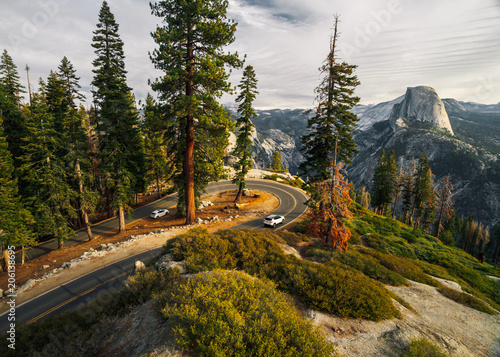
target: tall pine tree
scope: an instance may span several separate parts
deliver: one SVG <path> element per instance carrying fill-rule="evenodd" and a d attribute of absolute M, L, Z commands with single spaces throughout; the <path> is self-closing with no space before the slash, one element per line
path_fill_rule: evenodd
<path fill-rule="evenodd" d="M 414 181 L 415 177 L 416 165 L 415 161 L 412 159 L 408 168 L 404 169 L 402 174 L 401 183 L 401 187 L 403 203 L 403 215 L 402 219 L 403 223 L 412 225 L 412 215 L 413 199 Z"/>
<path fill-rule="evenodd" d="M 66 56 L 64 56 L 58 68 L 58 75 L 66 92 L 66 97 L 67 105 L 73 108 L 77 108 L 76 100 L 83 102 L 86 97 L 78 91 L 82 88 L 79 83 L 80 77 L 76 77 L 76 71 L 72 64 Z"/>
<path fill-rule="evenodd" d="M 236 145 L 233 151 L 233 155 L 239 159 L 234 166 L 236 173 L 233 182 L 239 186 L 235 202 L 239 201 L 244 188 L 246 187 L 245 176 L 252 167 L 252 159 L 250 149 L 252 142 L 251 137 L 255 126 L 251 120 L 257 117 L 253 106 L 253 102 L 258 94 L 257 87 L 257 79 L 252 65 L 247 65 L 244 70 L 242 79 L 239 85 L 240 93 L 236 99 L 238 106 L 238 112 L 239 116 L 236 123 L 238 130 Z"/>
<path fill-rule="evenodd" d="M 126 83 L 126 74 L 124 61 L 123 42 L 118 33 L 118 25 L 105 0 L 99 13 L 99 22 L 94 33 L 92 46 L 95 50 L 96 58 L 93 62 L 93 68 L 94 77 L 92 83 L 95 109 L 98 123 L 97 127 L 100 143 L 101 164 L 100 168 L 107 196 L 119 213 L 119 230 L 123 231 L 125 227 L 125 211 L 133 198 L 133 194 L 142 191 L 145 185 L 145 163 L 144 142 L 139 129 L 139 118 L 130 89 Z"/>
<path fill-rule="evenodd" d="M 57 73 L 51 72 L 47 82 L 46 99 L 49 113 L 54 117 L 55 128 L 61 144 L 58 150 L 58 155 L 65 164 L 67 173 L 66 181 L 75 193 L 75 198 L 72 204 L 79 213 L 78 218 L 73 220 L 75 228 L 85 226 L 89 239 L 93 238 L 88 215 L 95 209 L 97 198 L 96 192 L 91 189 L 92 185 L 91 164 L 89 153 L 88 133 L 89 127 L 87 116 L 84 107 L 77 108 L 75 100 L 83 100 L 83 95 L 79 93 L 79 79 L 76 75 L 76 71 L 69 60 L 65 56 L 61 61 Z"/>
<path fill-rule="evenodd" d="M 27 135 L 24 139 L 21 173 L 21 182 L 23 186 L 23 197 L 35 220 L 35 231 L 39 237 L 53 237 L 57 239 L 60 248 L 66 240 L 75 233 L 68 225 L 68 219 L 76 218 L 76 212 L 71 203 L 76 193 L 67 182 L 65 161 L 59 156 L 61 146 L 60 137 L 56 132 L 54 116 L 49 111 L 44 94 L 34 93 L 31 104 L 24 109 L 24 115 L 26 119 Z"/>
<path fill-rule="evenodd" d="M 390 207 L 394 192 L 397 188 L 397 168 L 395 154 L 393 150 L 389 158 L 387 158 L 384 149 L 379 159 L 379 162 L 377 168 L 376 166 L 373 180 L 372 201 L 373 206 L 375 207 L 379 214 L 385 214 Z"/>
<path fill-rule="evenodd" d="M 33 222 L 33 216 L 25 209 L 18 192 L 17 180 L 14 176 L 14 168 L 12 158 L 8 149 L 8 145 L 4 135 L 2 115 L 0 111 L 0 232 L 0 246 L 6 269 L 10 264 L 10 258 L 8 252 L 8 247 L 13 246 L 17 248 L 21 248 L 23 252 L 23 257 L 22 262 L 24 262 L 24 249 L 29 246 L 35 243 L 34 237 L 29 228 Z"/>
<path fill-rule="evenodd" d="M 319 70 L 325 76 L 316 90 L 318 104 L 315 116 L 308 120 L 309 133 L 302 137 L 302 149 L 305 159 L 299 168 L 315 181 L 319 182 L 329 179 L 332 175 L 331 162 L 342 162 L 348 164 L 356 151 L 356 145 L 353 139 L 354 129 L 358 120 L 357 116 L 350 111 L 359 101 L 359 97 L 354 96 L 354 90 L 360 83 L 354 73 L 356 65 L 350 65 L 345 62 L 340 63 L 336 55 L 339 35 L 338 29 L 339 17 L 335 16 L 334 32 L 330 42 L 330 51 L 324 65 Z"/>
<path fill-rule="evenodd" d="M 165 73 L 153 82 L 152 87 L 158 94 L 165 121 L 169 122 L 169 136 L 175 139 L 176 144 L 174 161 L 176 165 L 177 174 L 175 180 L 179 193 L 178 208 L 186 212 L 186 224 L 192 224 L 195 219 L 196 200 L 210 180 L 218 180 L 223 173 L 223 155 L 228 143 L 228 129 L 231 125 L 229 115 L 218 102 L 223 93 L 231 91 L 225 66 L 239 68 L 242 64 L 237 55 L 225 52 L 223 47 L 233 43 L 236 23 L 227 19 L 228 0 L 190 0 L 184 1 L 166 0 L 151 4 L 152 13 L 163 20 L 152 35 L 158 46 L 150 56 L 156 68 Z"/>
<path fill-rule="evenodd" d="M 441 233 L 443 229 L 443 222 L 448 220 L 452 217 L 452 213 L 453 201 L 452 203 L 453 187 L 449 175 L 440 181 L 437 196 L 437 204 L 438 210 L 437 214 L 438 216 L 436 224 L 436 237 L 439 238 Z"/>
<path fill-rule="evenodd" d="M 148 172 L 147 177 L 149 182 L 153 182 L 156 188 L 157 197 L 161 198 L 161 183 L 171 178 L 173 171 L 173 166 L 170 161 L 169 154 L 169 147 L 172 147 L 172 141 L 166 134 L 166 130 L 157 106 L 152 96 L 148 93 L 143 109 L 144 115 L 142 130 L 145 140 L 145 149 Z"/>
<path fill-rule="evenodd" d="M 4 50 L 0 58 L 0 109 L 4 122 L 4 134 L 8 143 L 9 149 L 14 161 L 14 165 L 17 169 L 20 165 L 18 158 L 22 155 L 21 145 L 22 147 L 22 138 L 26 136 L 26 130 L 25 121 L 21 111 L 21 94 L 24 93 L 24 88 L 20 83 L 20 79 L 17 68 L 8 52 Z"/>
<path fill-rule="evenodd" d="M 435 211 L 435 194 L 433 188 L 432 173 L 429 165 L 427 156 L 423 155 L 419 160 L 414 177 L 413 198 L 413 204 L 411 216 L 415 215 L 414 225 L 417 227 L 426 222 L 421 222 L 421 217 L 430 218 L 430 211 Z"/>

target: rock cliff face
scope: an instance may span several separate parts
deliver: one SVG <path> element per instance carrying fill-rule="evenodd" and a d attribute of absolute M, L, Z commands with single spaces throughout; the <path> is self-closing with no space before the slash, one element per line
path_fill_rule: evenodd
<path fill-rule="evenodd" d="M 425 154 L 428 158 L 435 182 L 449 174 L 454 187 L 454 206 L 458 214 L 472 216 L 486 224 L 494 224 L 500 222 L 500 145 L 496 145 L 500 138 L 500 110 L 495 111 L 495 106 L 485 106 L 469 103 L 464 103 L 451 99 L 441 100 L 433 89 L 429 87 L 408 88 L 402 102 L 394 104 L 390 116 L 385 120 L 379 120 L 365 130 L 360 130 L 355 137 L 359 152 L 348 169 L 349 177 L 357 187 L 365 186 L 370 189 L 377 161 L 383 149 L 388 153 L 394 150 L 400 167 L 404 168 Z M 362 115 L 361 124 L 372 121 Z M 447 111 L 451 113 L 449 118 Z"/>
<path fill-rule="evenodd" d="M 425 129 L 407 128 L 393 128 L 387 121 L 376 124 L 369 130 L 358 134 L 355 139 L 360 152 L 356 155 L 348 169 L 348 175 L 357 187 L 365 186 L 371 188 L 374 171 L 378 158 L 383 150 L 390 153 L 394 149 L 398 162 L 398 166 L 404 168 L 409 167 L 411 163 L 424 155 L 428 156 L 431 169 L 434 175 L 435 182 L 444 177 L 449 175 L 454 187 L 454 206 L 458 214 L 466 216 L 472 216 L 486 224 L 494 224 L 499 222 L 500 218 L 500 155 L 489 152 L 448 136 L 438 134 Z"/>
<path fill-rule="evenodd" d="M 283 168 L 288 168 L 289 172 L 294 175 L 298 173 L 298 167 L 304 159 L 300 150 L 301 146 L 301 137 L 307 133 L 307 121 L 311 114 L 311 111 L 302 109 L 288 110 L 275 109 L 273 110 L 256 110 L 258 117 L 252 121 L 257 128 L 252 137 L 253 143 L 253 147 L 251 148 L 254 168 L 259 169 L 265 169 L 271 166 L 273 151 L 279 151 L 282 156 L 282 164 Z M 234 116 L 236 115 L 234 110 L 228 109 L 230 113 Z"/>
<path fill-rule="evenodd" d="M 389 118 L 391 125 L 402 125 L 417 126 L 425 128 L 434 128 L 446 130 L 453 135 L 453 132 L 447 112 L 443 103 L 433 88 L 425 86 L 417 86 L 419 87 L 408 88 L 402 102 L 394 105 Z"/>
<path fill-rule="evenodd" d="M 445 176 L 450 175 L 454 188 L 454 202 L 456 211 L 463 216 L 472 216 L 486 224 L 493 224 L 500 221 L 500 105 L 483 105 L 475 103 L 465 103 L 450 99 L 441 100 L 434 89 L 422 86 L 407 89 L 406 94 L 390 101 L 374 105 L 356 107 L 352 110 L 359 118 L 358 133 L 355 137 L 359 152 L 348 169 L 348 175 L 357 187 L 366 186 L 369 190 L 372 185 L 373 173 L 382 150 L 395 151 L 400 166 L 406 167 L 415 159 L 427 155 L 436 181 Z M 254 138 L 253 156 L 256 168 L 267 168 L 270 164 L 273 151 L 278 150 L 282 155 L 282 163 L 289 168 L 290 173 L 295 174 L 300 163 L 304 159 L 300 151 L 300 138 L 307 133 L 307 121 L 313 112 L 302 110 L 268 110 L 257 112 L 258 118 L 254 120 L 256 131 Z"/>

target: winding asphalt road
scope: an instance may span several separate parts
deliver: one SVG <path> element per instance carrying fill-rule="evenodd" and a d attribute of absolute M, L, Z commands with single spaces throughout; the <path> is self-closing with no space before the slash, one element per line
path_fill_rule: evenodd
<path fill-rule="evenodd" d="M 125 259 L 102 268 L 73 280 L 20 305 L 15 307 L 15 322 L 17 326 L 26 323 L 34 323 L 42 318 L 58 314 L 64 311 L 72 311 L 81 307 L 90 301 L 97 298 L 104 299 L 106 295 L 101 295 L 107 291 L 111 291 L 123 287 L 126 279 L 133 272 L 135 260 L 147 261 L 157 256 L 162 248 L 156 248 Z M 284 227 L 302 215 L 308 208 L 303 204 L 308 198 L 303 192 L 295 188 L 275 182 L 266 180 L 247 180 L 247 187 L 251 190 L 259 190 L 271 193 L 280 199 L 280 206 L 271 213 L 285 216 Z M 127 220 L 127 224 L 146 216 L 153 210 L 159 208 L 171 208 L 175 206 L 177 198 L 174 194 L 135 210 L 134 218 Z M 95 235 L 103 234 L 117 228 L 117 218 L 93 226 L 92 229 Z M 235 189 L 235 185 L 228 181 L 222 181 L 208 185 L 207 193 L 211 194 L 218 192 Z M 263 217 L 231 227 L 230 229 L 272 229 L 263 227 Z M 10 323 L 9 318 L 9 312 L 0 315 L 0 332 L 8 331 Z M 31 257 L 38 256 L 57 247 L 40 246 L 30 252 Z M 87 239 L 85 231 L 80 231 L 74 239 L 66 245 L 71 245 Z"/>

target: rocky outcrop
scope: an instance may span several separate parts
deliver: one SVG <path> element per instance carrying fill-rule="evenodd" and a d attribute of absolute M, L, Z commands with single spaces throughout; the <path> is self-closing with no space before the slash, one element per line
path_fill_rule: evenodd
<path fill-rule="evenodd" d="M 419 86 L 413 87 L 407 89 L 405 96 L 402 102 L 394 105 L 389 118 L 391 125 L 405 125 L 421 127 L 428 129 L 435 128 L 445 130 L 454 135 L 444 104 L 439 97 L 433 88 L 425 86 Z"/>
<path fill-rule="evenodd" d="M 281 158 L 282 167 L 291 170 L 293 174 L 295 174 L 298 166 L 304 159 L 297 146 L 294 139 L 279 129 L 270 129 L 263 133 L 255 133 L 253 137 L 253 147 L 251 148 L 253 160 L 253 167 L 257 169 L 262 169 L 264 170 L 271 167 L 273 154 L 275 151 L 279 151 L 282 157 Z"/>
<path fill-rule="evenodd" d="M 291 110 L 273 109 L 275 110 L 256 110 L 257 118 L 252 120 L 256 128 L 252 136 L 253 145 L 251 149 L 254 168 L 264 170 L 271 166 L 273 151 L 279 151 L 282 156 L 282 164 L 283 168 L 288 168 L 289 172 L 295 175 L 298 171 L 298 167 L 304 159 L 300 150 L 301 146 L 301 138 L 307 131 L 307 119 L 312 115 L 310 110 L 297 109 Z M 236 141 L 236 137 L 231 134 L 230 141 L 230 147 L 227 152 L 230 153 Z M 228 156 L 226 158 L 226 165 L 231 166 L 235 162 L 235 158 Z M 235 119 L 236 115 L 235 109 L 227 108 Z"/>
<path fill-rule="evenodd" d="M 376 124 L 369 130 L 359 133 L 355 138 L 359 152 L 354 158 L 348 169 L 348 177 L 358 187 L 364 186 L 371 189 L 374 172 L 379 157 L 384 149 L 388 153 L 394 150 L 398 161 L 398 166 L 404 168 L 424 155 L 428 157 L 430 166 L 436 182 L 441 178 L 449 175 L 454 187 L 454 206 L 458 214 L 465 216 L 473 216 L 480 221 L 488 225 L 498 223 L 500 219 L 500 183 L 498 179 L 500 175 L 500 155 L 473 146 L 457 139 L 421 128 L 394 127 L 387 121 Z"/>
<path fill-rule="evenodd" d="M 382 150 L 395 151 L 400 166 L 407 166 L 415 159 L 427 155 L 436 181 L 445 176 L 450 175 L 454 188 L 454 206 L 458 214 L 465 216 L 472 216 L 486 224 L 494 224 L 500 220 L 500 128 L 500 104 L 486 105 L 475 103 L 466 103 L 451 99 L 441 100 L 433 88 L 425 86 L 408 88 L 405 94 L 393 100 L 375 105 L 360 105 L 351 110 L 360 118 L 355 139 L 359 152 L 348 169 L 348 177 L 358 187 L 364 186 L 371 187 L 374 170 Z M 253 150 L 254 168 L 265 168 L 270 165 L 273 151 L 279 150 L 282 155 L 282 161 L 292 174 L 296 174 L 298 167 L 304 158 L 301 153 L 301 137 L 307 133 L 307 121 L 315 113 L 307 110 L 257 110 L 258 117 L 253 121 L 256 127 Z"/>

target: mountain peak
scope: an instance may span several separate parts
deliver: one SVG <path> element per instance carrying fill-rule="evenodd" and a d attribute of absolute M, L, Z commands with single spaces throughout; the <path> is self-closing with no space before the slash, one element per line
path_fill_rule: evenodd
<path fill-rule="evenodd" d="M 402 102 L 394 106 L 390 116 L 390 121 L 392 125 L 396 124 L 400 125 L 404 123 L 411 125 L 422 125 L 429 126 L 433 128 L 443 129 L 454 135 L 444 104 L 441 100 L 436 92 L 432 87 L 424 86 L 419 86 L 415 87 L 408 87 L 406 93 Z"/>

